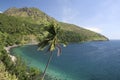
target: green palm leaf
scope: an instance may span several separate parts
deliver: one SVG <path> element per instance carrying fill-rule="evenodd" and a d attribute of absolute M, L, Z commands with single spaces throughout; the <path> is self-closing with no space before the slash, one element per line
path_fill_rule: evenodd
<path fill-rule="evenodd" d="M 49 33 L 48 34 L 43 40 L 44 41 L 42 41 L 38 44 L 39 48 L 39 50 L 45 50 L 43 49 L 48 48 L 47 51 L 50 52 L 50 57 L 49 58 L 46 66 L 43 74 L 42 80 L 44 80 L 45 74 L 48 66 L 52 58 L 52 54 L 54 53 L 52 53 L 56 48 L 58 50 L 57 55 L 59 56 L 60 55 L 62 50 L 61 49 L 60 45 L 65 45 L 67 44 L 63 42 L 65 41 L 60 41 L 58 38 L 58 37 L 60 34 L 60 26 L 59 28 L 58 24 L 52 23 L 53 24 L 49 24 L 46 28 L 45 26 L 45 30 Z"/>

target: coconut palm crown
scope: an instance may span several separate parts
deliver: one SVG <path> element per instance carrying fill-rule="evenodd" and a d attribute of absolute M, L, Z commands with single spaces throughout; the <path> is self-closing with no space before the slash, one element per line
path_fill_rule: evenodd
<path fill-rule="evenodd" d="M 40 80 L 44 80 L 45 74 L 49 64 L 52 58 L 53 53 L 52 53 L 56 48 L 58 50 L 57 55 L 59 56 L 61 52 L 61 48 L 60 45 L 63 44 L 65 46 L 66 43 L 59 40 L 58 36 L 60 36 L 60 26 L 59 28 L 58 24 L 50 23 L 52 24 L 50 24 L 46 27 L 45 28 L 45 32 L 46 30 L 48 34 L 47 35 L 39 44 L 40 45 L 38 45 L 40 50 L 45 50 L 43 49 L 47 48 L 47 51 L 50 52 L 50 56 L 46 65 L 45 69 L 43 73 L 42 79 Z"/>
<path fill-rule="evenodd" d="M 65 42 L 60 41 L 58 37 L 60 36 L 60 32 L 61 30 L 58 24 L 52 23 L 50 23 L 46 28 L 45 26 L 45 31 L 49 32 L 48 33 L 48 35 L 40 42 L 38 46 L 39 46 L 39 50 L 44 50 L 46 47 L 48 52 L 52 52 L 53 51 L 57 48 L 58 52 L 57 55 L 59 56 L 61 52 L 61 48 L 60 45 L 62 45 L 66 46 L 67 43 Z"/>

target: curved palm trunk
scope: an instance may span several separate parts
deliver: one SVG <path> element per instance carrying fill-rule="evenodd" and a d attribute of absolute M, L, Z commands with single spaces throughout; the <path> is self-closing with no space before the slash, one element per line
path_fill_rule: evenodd
<path fill-rule="evenodd" d="M 49 65 L 53 55 L 53 53 L 51 52 L 47 63 L 45 69 L 43 73 L 42 79 L 40 80 L 44 80 L 46 72 L 47 69 Z"/>

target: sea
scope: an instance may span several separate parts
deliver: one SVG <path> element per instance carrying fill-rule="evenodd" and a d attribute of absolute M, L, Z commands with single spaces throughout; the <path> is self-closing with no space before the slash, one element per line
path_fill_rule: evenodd
<path fill-rule="evenodd" d="M 57 50 L 53 52 L 53 57 L 47 70 L 46 74 L 52 77 L 52 80 L 120 80 L 120 40 L 111 40 L 109 41 L 100 41 L 90 42 L 78 43 L 70 44 L 65 47 L 62 47 L 62 52 L 60 56 L 57 56 Z M 21 46 L 14 48 L 13 47 L 10 51 L 12 55 L 19 56 L 26 62 L 28 66 L 33 67 L 35 67 L 43 71 L 44 70 L 50 54 L 46 51 L 39 51 L 37 45 L 24 45 L 26 46 Z"/>

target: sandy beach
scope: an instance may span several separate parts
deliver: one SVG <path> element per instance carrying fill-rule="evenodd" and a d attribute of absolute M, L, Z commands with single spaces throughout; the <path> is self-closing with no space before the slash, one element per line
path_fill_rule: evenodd
<path fill-rule="evenodd" d="M 14 45 L 12 46 L 4 47 L 4 49 L 8 52 L 6 53 L 10 53 L 10 49 L 16 47 L 20 45 Z M 17 60 L 16 57 L 10 54 L 8 54 L 13 62 L 15 62 Z"/>
<path fill-rule="evenodd" d="M 8 52 L 6 53 L 10 53 L 10 49 L 16 47 L 20 45 L 14 45 L 12 46 L 4 47 L 4 49 Z"/>
<path fill-rule="evenodd" d="M 12 61 L 14 62 L 18 59 L 16 57 L 10 54 L 10 50 L 12 48 L 20 46 L 21 45 L 18 45 L 14 44 L 14 45 L 6 47 L 3 48 L 8 52 L 6 53 L 9 53 L 8 55 L 10 56 Z M 30 42 L 32 43 L 24 44 L 25 45 L 37 45 L 39 43 L 37 42 Z"/>

